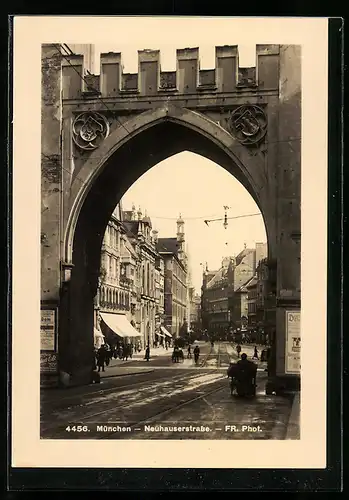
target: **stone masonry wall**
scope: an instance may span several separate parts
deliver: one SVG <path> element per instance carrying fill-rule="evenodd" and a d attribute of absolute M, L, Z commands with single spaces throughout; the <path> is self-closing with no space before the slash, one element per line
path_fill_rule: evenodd
<path fill-rule="evenodd" d="M 42 124 L 41 147 L 41 196 L 42 200 L 41 219 L 41 269 L 42 291 L 41 300 L 46 301 L 58 301 L 60 285 L 60 243 L 61 237 L 60 230 L 61 182 L 62 170 L 61 147 L 61 122 L 62 106 L 60 88 L 61 90 L 61 55 L 55 46 L 49 45 L 43 45 L 42 50 L 42 109 L 41 114 Z"/>

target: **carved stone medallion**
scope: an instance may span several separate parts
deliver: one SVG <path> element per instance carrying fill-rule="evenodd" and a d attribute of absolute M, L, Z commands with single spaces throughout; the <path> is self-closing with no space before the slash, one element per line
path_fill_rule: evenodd
<path fill-rule="evenodd" d="M 101 143 L 109 134 L 110 127 L 107 118 L 99 113 L 93 112 L 85 112 L 76 117 L 73 123 L 73 139 L 75 144 L 82 150 L 93 150 L 99 147 Z"/>
<path fill-rule="evenodd" d="M 267 121 L 265 113 L 263 109 L 254 105 L 243 105 L 234 110 L 231 114 L 229 120 L 229 127 L 232 134 L 239 142 L 245 145 L 254 145 L 259 143 L 265 136 L 267 129 Z"/>

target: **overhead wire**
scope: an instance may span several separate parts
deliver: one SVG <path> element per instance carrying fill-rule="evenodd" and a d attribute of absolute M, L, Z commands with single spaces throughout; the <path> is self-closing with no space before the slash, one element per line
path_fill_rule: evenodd
<path fill-rule="evenodd" d="M 207 218 L 210 216 L 206 216 L 188 217 L 182 216 L 183 221 L 194 220 L 204 220 L 208 222 L 221 221 L 225 218 L 209 219 Z M 232 219 L 236 219 L 246 217 L 250 217 L 255 216 L 262 215 L 259 211 L 258 213 L 251 214 L 247 214 L 236 216 L 228 217 L 226 218 L 230 220 Z M 152 219 L 172 220 L 176 220 L 179 218 L 177 217 L 165 217 L 152 215 L 151 218 Z"/>

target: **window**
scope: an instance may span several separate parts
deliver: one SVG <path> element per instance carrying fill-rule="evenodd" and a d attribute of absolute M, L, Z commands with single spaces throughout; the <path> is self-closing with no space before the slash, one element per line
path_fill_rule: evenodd
<path fill-rule="evenodd" d="M 149 263 L 147 263 L 147 294 L 150 295 L 150 274 Z"/>
<path fill-rule="evenodd" d="M 106 277 L 108 278 L 109 276 L 109 272 L 110 272 L 109 268 L 110 264 L 109 261 L 110 259 L 108 255 L 106 255 L 105 258 L 105 267 L 107 275 Z"/>

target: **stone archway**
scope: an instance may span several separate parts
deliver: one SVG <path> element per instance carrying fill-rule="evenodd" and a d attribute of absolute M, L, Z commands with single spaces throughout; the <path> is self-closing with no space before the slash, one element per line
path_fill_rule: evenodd
<path fill-rule="evenodd" d="M 41 228 L 42 256 L 41 302 L 59 306 L 59 330 L 58 339 L 59 369 L 70 372 L 75 384 L 88 381 L 92 364 L 93 340 L 93 299 L 98 283 L 100 253 L 103 235 L 112 211 L 128 188 L 147 170 L 166 158 L 185 150 L 204 156 L 226 169 L 245 187 L 258 205 L 263 216 L 268 240 L 268 255 L 274 262 L 274 269 L 277 275 L 277 336 L 279 340 L 275 374 L 285 374 L 285 331 L 286 309 L 300 310 L 300 164 L 301 108 L 300 49 L 294 46 L 257 46 L 257 67 L 248 72 L 238 66 L 238 52 L 236 47 L 216 47 L 216 69 L 208 72 L 199 70 L 197 49 L 177 50 L 177 71 L 175 75 L 161 73 L 157 54 L 140 53 L 140 74 L 128 79 L 121 71 L 120 54 L 104 54 L 101 58 L 101 75 L 95 78 L 97 87 L 93 92 L 83 89 L 79 72 L 83 71 L 83 57 L 76 55 L 67 63 L 54 45 L 43 45 L 42 68 L 43 83 L 42 106 L 42 205 Z M 73 145 L 73 123 L 78 117 L 96 111 L 105 122 L 108 112 L 113 122 L 109 132 L 92 153 L 81 151 Z M 265 135 L 255 148 L 238 139 L 229 125 L 232 113 L 242 108 L 262 110 L 265 121 Z M 109 112 L 103 107 L 102 99 L 107 99 Z"/>
<path fill-rule="evenodd" d="M 247 152 L 238 148 L 239 154 L 236 153 L 237 142 L 220 126 L 198 113 L 184 109 L 167 106 L 150 112 L 146 112 L 117 130 L 104 141 L 99 150 L 98 160 L 89 159 L 78 172 L 79 180 L 73 181 L 71 191 L 72 205 L 66 235 L 65 248 L 66 252 L 65 259 L 73 268 L 68 289 L 61 301 L 60 344 L 59 343 L 61 364 L 68 372 L 74 370 L 74 383 L 82 383 L 88 376 L 91 345 L 88 332 L 92 331 L 93 313 L 93 300 L 97 287 L 101 246 L 105 228 L 112 212 L 126 190 L 147 170 L 164 159 L 183 150 L 193 151 L 214 161 L 226 169 L 242 183 L 253 197 L 260 209 L 263 216 L 268 237 L 269 255 L 274 255 L 276 246 L 275 233 L 275 213 L 274 198 L 270 196 L 270 187 L 261 174 L 263 166 L 261 155 L 249 156 Z M 150 335 L 149 325 L 145 329 L 145 342 Z M 127 136 L 125 129 L 134 131 Z M 69 340 L 65 337 L 69 331 Z"/>

